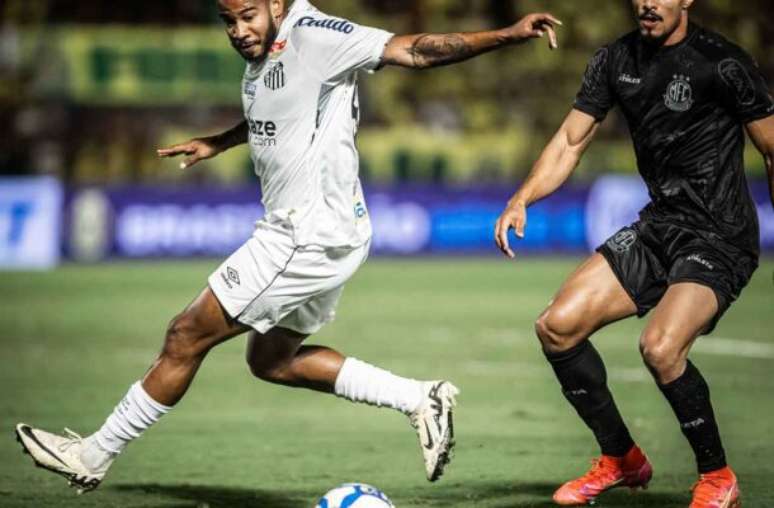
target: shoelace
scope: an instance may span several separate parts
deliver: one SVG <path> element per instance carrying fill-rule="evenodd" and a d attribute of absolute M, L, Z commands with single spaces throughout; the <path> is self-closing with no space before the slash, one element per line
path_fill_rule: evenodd
<path fill-rule="evenodd" d="M 592 467 L 583 477 L 588 480 L 592 480 L 609 481 L 613 475 L 611 470 L 607 469 L 606 468 L 602 458 L 596 458 L 591 460 Z"/>
<path fill-rule="evenodd" d="M 76 444 L 80 444 L 83 440 L 82 436 L 73 431 L 68 428 L 64 428 L 65 437 L 69 439 L 58 446 L 59 450 L 64 453 L 72 446 Z"/>
<path fill-rule="evenodd" d="M 720 480 L 721 479 L 710 476 L 701 475 L 699 480 L 695 483 L 691 489 L 695 498 L 694 500 L 705 503 L 709 503 L 717 500 L 718 496 L 723 493 L 725 486 Z M 706 489 L 701 487 L 706 486 Z"/>

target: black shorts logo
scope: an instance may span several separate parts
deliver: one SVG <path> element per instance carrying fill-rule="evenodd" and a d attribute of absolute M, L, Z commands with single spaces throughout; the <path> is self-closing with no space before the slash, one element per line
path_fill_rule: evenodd
<path fill-rule="evenodd" d="M 628 252 L 637 239 L 637 233 L 632 229 L 624 229 L 619 232 L 607 242 L 607 246 L 616 253 L 621 254 Z"/>

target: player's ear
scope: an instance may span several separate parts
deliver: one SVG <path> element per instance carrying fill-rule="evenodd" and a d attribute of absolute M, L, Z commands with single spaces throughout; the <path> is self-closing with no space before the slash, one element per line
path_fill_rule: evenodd
<path fill-rule="evenodd" d="M 275 21 L 280 19 L 285 11 L 286 4 L 285 0 L 268 0 L 269 8 L 271 16 Z"/>
<path fill-rule="evenodd" d="M 688 10 L 694 2 L 694 0 L 681 0 L 681 6 L 683 10 Z"/>

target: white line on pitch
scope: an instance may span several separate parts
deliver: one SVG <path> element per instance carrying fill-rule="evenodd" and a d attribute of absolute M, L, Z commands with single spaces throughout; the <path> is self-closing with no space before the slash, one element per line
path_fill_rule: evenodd
<path fill-rule="evenodd" d="M 774 344 L 761 342 L 719 337 L 704 337 L 698 339 L 695 344 L 693 351 L 700 354 L 707 354 L 727 356 L 735 356 L 747 358 L 764 359 L 774 359 Z"/>

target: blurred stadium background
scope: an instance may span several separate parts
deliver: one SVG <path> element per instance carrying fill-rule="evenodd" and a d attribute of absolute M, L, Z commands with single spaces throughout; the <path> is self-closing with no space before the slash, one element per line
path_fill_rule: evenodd
<path fill-rule="evenodd" d="M 136 445 L 104 490 L 85 500 L 64 499 L 62 482 L 27 467 L 9 435 L 16 421 L 90 431 L 152 359 L 167 320 L 192 298 L 216 263 L 244 241 L 261 212 L 258 186 L 245 148 L 236 149 L 185 172 L 155 155 L 156 147 L 222 131 L 240 121 L 239 83 L 244 64 L 227 44 L 212 0 L 110 2 L 54 0 L 3 0 L 0 11 L 0 265 L 15 272 L 0 272 L 0 424 L 10 438 L 0 442 L 0 506 L 304 506 L 339 481 L 370 481 L 385 489 L 401 506 L 543 506 L 554 485 L 583 466 L 594 447 L 565 404 L 531 337 L 532 321 L 576 262 L 615 229 L 633 219 L 647 197 L 636 176 L 635 159 L 622 117 L 611 114 L 569 186 L 532 209 L 527 239 L 516 244 L 520 254 L 535 254 L 514 264 L 497 259 L 490 233 L 501 208 L 571 106 L 587 61 L 596 48 L 630 29 L 630 6 L 627 0 L 475 0 L 313 0 L 321 10 L 398 32 L 475 30 L 506 25 L 528 11 L 549 10 L 562 19 L 561 51 L 549 52 L 542 42 L 490 54 L 459 66 L 418 73 L 392 68 L 361 80 L 362 125 L 359 137 L 363 178 L 375 228 L 374 257 L 350 285 L 337 322 L 323 332 L 319 340 L 412 376 L 453 376 L 464 389 L 459 458 L 442 486 L 424 486 L 412 435 L 396 417 L 311 395 L 249 382 L 240 340 L 222 347 L 205 366 L 193 391 L 176 413 Z M 774 507 L 771 431 L 774 347 L 772 262 L 766 259 L 746 292 L 712 337 L 701 342 L 696 353 L 712 384 L 732 458 L 737 458 L 750 506 Z M 687 450 L 667 408 L 649 381 L 635 349 L 640 322 L 627 320 L 600 337 L 620 402 L 663 475 L 648 496 L 613 495 L 607 506 L 685 507 L 693 474 Z M 774 80 L 774 33 L 770 0 L 698 0 L 693 10 L 696 20 L 727 35 L 755 56 L 767 77 Z M 774 219 L 761 158 L 748 143 L 748 179 L 759 207 L 763 248 L 769 257 L 774 251 Z M 205 457 L 218 460 L 215 472 Z"/>
<path fill-rule="evenodd" d="M 176 162 L 158 160 L 155 148 L 225 129 L 240 121 L 239 82 L 244 65 L 225 40 L 212 0 L 121 3 L 7 0 L 0 9 L 3 19 L 0 31 L 0 118 L 4 133 L 0 140 L 0 174 L 53 178 L 40 192 L 64 200 L 51 208 L 63 211 L 61 235 L 49 249 L 49 256 L 61 252 L 69 259 L 93 261 L 110 257 L 223 256 L 240 244 L 261 211 L 247 148 L 236 149 L 189 171 L 178 171 Z M 501 206 L 568 111 L 588 59 L 594 49 L 630 29 L 630 7 L 627 1 L 588 0 L 583 2 L 479 0 L 369 1 L 319 0 L 320 9 L 398 32 L 473 30 L 507 25 L 524 12 L 549 8 L 564 20 L 561 51 L 548 52 L 543 44 L 533 44 L 485 56 L 464 65 L 421 73 L 391 69 L 362 80 L 363 123 L 359 136 L 364 177 L 376 226 L 375 253 L 395 254 L 464 252 L 491 253 L 491 224 Z M 606 123 L 567 191 L 535 209 L 524 251 L 582 253 L 615 227 L 633 217 L 645 197 L 636 181 L 634 156 L 622 118 L 615 113 Z M 696 3 L 695 18 L 740 43 L 756 57 L 767 76 L 774 75 L 774 31 L 763 14 L 770 6 L 768 1 L 703 0 Z M 761 207 L 764 247 L 774 249 L 774 215 L 768 205 L 762 159 L 750 145 L 747 160 L 751 183 Z M 23 243 L 25 226 L 35 222 L 18 189 L 10 191 L 17 199 L 1 215 L 6 238 Z M 612 181 L 615 193 L 593 184 L 609 173 L 629 177 Z M 28 266 L 35 260 L 22 248 L 16 252 Z M 4 243 L 2 259 L 13 258 L 12 247 Z M 39 234 L 36 248 L 45 248 Z"/>

